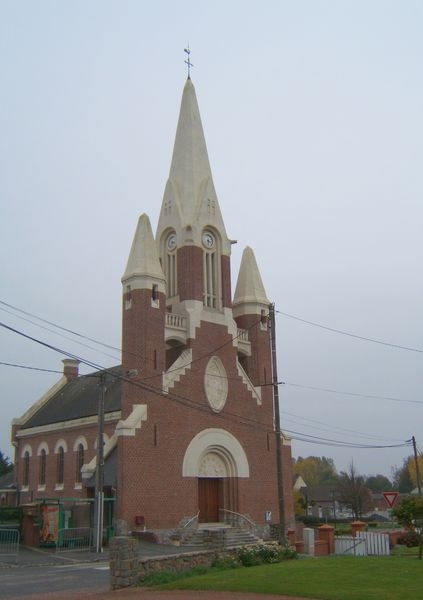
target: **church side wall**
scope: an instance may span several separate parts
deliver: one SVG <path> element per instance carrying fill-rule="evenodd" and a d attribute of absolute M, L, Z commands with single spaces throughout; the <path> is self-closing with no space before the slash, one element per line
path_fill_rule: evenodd
<path fill-rule="evenodd" d="M 38 498 L 55 497 L 78 498 L 88 496 L 83 479 L 81 483 L 76 483 L 76 464 L 77 454 L 74 450 L 75 443 L 79 440 L 86 442 L 87 448 L 84 453 L 84 463 L 87 464 L 96 456 L 97 424 L 67 430 L 66 429 L 26 436 L 19 439 L 16 455 L 18 464 L 16 470 L 18 477 L 18 483 L 20 491 L 20 503 L 22 504 L 34 501 Z M 63 485 L 57 485 L 57 454 L 55 450 L 60 443 L 64 448 L 64 478 Z M 30 452 L 29 477 L 28 486 L 23 486 L 23 460 L 22 455 L 28 448 Z M 45 485 L 40 484 L 40 466 L 39 451 L 41 447 L 46 448 L 46 468 Z M 109 437 L 113 436 L 116 422 L 105 424 L 105 434 Z"/>

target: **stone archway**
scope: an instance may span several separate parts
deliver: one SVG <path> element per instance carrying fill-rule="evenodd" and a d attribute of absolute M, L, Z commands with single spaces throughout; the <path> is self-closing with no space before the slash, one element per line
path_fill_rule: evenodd
<path fill-rule="evenodd" d="M 188 446 L 183 460 L 183 476 L 198 478 L 198 507 L 200 512 L 199 517 L 200 522 L 216 522 L 222 519 L 221 508 L 236 512 L 238 508 L 238 478 L 249 476 L 249 467 L 246 455 L 239 441 L 230 433 L 221 429 L 206 429 L 195 436 Z"/>

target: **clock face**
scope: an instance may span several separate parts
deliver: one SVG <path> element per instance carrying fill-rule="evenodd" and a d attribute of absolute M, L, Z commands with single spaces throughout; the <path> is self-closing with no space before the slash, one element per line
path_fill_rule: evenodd
<path fill-rule="evenodd" d="M 215 242 L 214 237 L 210 232 L 204 232 L 202 237 L 203 243 L 206 248 L 211 248 L 213 247 Z"/>
<path fill-rule="evenodd" d="M 176 235 L 174 234 L 170 234 L 167 240 L 167 248 L 171 251 L 175 249 L 177 244 L 176 237 Z"/>

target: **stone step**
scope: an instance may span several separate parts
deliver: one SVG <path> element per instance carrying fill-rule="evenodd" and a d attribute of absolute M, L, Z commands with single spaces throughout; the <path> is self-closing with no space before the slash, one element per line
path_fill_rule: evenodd
<path fill-rule="evenodd" d="M 210 539 L 209 532 L 216 532 L 220 530 L 224 533 L 220 540 L 225 548 L 233 548 L 260 543 L 262 541 L 249 531 L 220 524 L 206 524 L 186 535 L 181 545 L 199 548 L 209 544 L 211 540 Z M 216 537 L 216 544 L 219 544 L 219 537 Z"/>

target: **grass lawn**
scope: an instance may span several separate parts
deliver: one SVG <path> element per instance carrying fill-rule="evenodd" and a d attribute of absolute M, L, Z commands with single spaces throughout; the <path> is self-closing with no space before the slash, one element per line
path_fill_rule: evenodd
<path fill-rule="evenodd" d="M 414 557 L 399 556 L 381 557 L 334 557 L 308 558 L 261 566 L 214 571 L 184 579 L 159 587 L 163 589 L 176 589 L 234 591 L 292 595 L 324 600 L 415 600 L 423 597 L 423 562 Z"/>

